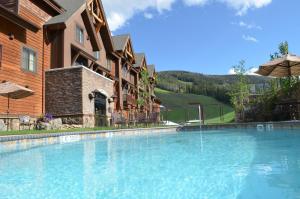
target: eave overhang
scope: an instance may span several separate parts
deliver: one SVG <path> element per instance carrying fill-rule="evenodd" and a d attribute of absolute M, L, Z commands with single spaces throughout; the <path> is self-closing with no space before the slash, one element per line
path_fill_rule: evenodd
<path fill-rule="evenodd" d="M 1 16 L 6 19 L 19 26 L 25 29 L 27 29 L 33 32 L 37 32 L 42 28 L 37 25 L 22 18 L 17 14 L 14 13 L 8 10 L 4 7 L 0 5 L 0 16 Z"/>
<path fill-rule="evenodd" d="M 38 2 L 43 2 L 55 12 L 58 14 L 61 14 L 66 11 L 56 2 L 52 0 L 43 0 Z"/>

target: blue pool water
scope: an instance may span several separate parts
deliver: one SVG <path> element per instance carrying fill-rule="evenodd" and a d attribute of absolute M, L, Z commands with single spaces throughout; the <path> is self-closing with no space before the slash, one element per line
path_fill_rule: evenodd
<path fill-rule="evenodd" d="M 143 136 L 119 136 L 59 145 L 51 145 L 13 152 L 0 152 L 0 199 L 12 198 L 25 199 L 115 199 L 265 199 L 295 199 L 300 198 L 300 131 L 280 131 L 268 132 L 242 131 L 218 131 L 147 135 Z"/>

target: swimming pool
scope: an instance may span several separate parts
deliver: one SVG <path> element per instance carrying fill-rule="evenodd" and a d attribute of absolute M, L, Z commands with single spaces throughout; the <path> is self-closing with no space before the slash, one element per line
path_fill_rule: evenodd
<path fill-rule="evenodd" d="M 300 198 L 300 131 L 288 131 L 258 132 L 252 130 L 227 130 L 223 131 L 151 134 L 140 136 L 114 136 L 110 137 L 64 144 L 49 145 L 25 150 L 6 152 L 0 152 L 0 198 L 37 199 L 45 198 L 50 199 L 68 198 L 109 199 L 227 199 L 257 199 L 261 198 L 284 199 L 291 199 Z"/>

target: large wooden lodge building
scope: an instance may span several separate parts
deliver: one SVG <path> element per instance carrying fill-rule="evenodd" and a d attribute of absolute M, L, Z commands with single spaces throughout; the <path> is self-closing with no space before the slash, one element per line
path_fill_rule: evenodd
<path fill-rule="evenodd" d="M 145 114 L 158 113 L 160 102 L 154 95 L 154 89 L 156 77 L 154 65 L 148 65 L 145 54 L 135 52 L 130 35 L 112 36 L 106 18 L 101 0 L 0 0 L 0 83 L 10 81 L 33 90 L 35 95 L 22 99 L 10 101 L 10 116 L 30 115 L 28 116 L 35 117 L 48 113 L 56 117 L 62 118 L 65 123 L 80 124 L 86 127 L 91 127 L 97 125 L 102 125 L 103 121 L 99 123 L 98 116 L 105 118 L 109 122 L 114 114 L 121 114 L 127 119 L 135 117 L 139 114 Z M 4 116 L 7 112 L 7 99 L 0 96 L 0 115 Z"/>

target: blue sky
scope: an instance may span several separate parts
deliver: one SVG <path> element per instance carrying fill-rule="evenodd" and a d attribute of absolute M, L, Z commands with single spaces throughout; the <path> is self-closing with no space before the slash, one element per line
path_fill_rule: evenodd
<path fill-rule="evenodd" d="M 237 64 L 240 60 L 244 59 L 248 68 L 257 67 L 264 62 L 268 61 L 270 53 L 276 51 L 279 43 L 286 40 L 290 43 L 290 52 L 300 55 L 300 13 L 298 8 L 300 8 L 300 1 L 296 0 L 126 0 L 103 0 L 104 6 L 106 10 L 110 27 L 114 35 L 127 33 L 131 34 L 135 52 L 146 52 L 148 64 L 155 64 L 158 71 L 171 70 L 184 70 L 198 72 L 208 74 L 227 74 L 233 65 Z"/>

